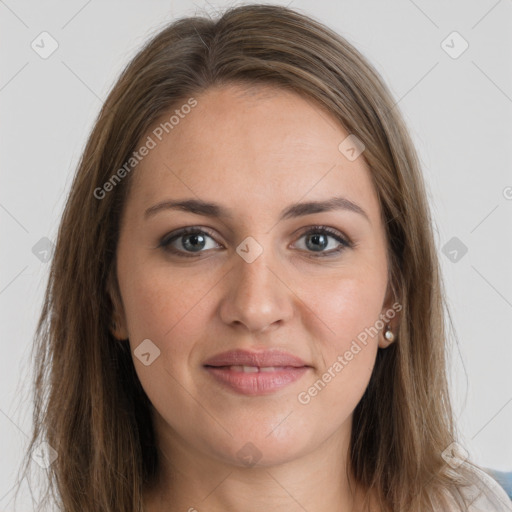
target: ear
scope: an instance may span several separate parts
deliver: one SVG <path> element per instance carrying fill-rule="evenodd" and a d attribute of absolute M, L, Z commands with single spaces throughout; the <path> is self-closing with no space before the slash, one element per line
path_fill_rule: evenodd
<path fill-rule="evenodd" d="M 387 348 L 391 343 L 395 343 L 398 338 L 398 327 L 400 324 L 402 305 L 397 299 L 397 295 L 394 291 L 393 286 L 388 285 L 388 287 L 382 310 L 379 318 L 380 318 L 384 325 L 379 334 L 378 343 L 379 348 Z M 385 337 L 388 330 L 392 334 Z"/>
<path fill-rule="evenodd" d="M 112 335 L 119 340 L 125 340 L 129 339 L 124 309 L 121 298 L 116 275 L 115 265 L 113 265 L 109 274 L 107 282 L 107 292 L 110 298 L 112 305 L 112 316 L 109 328 Z"/>

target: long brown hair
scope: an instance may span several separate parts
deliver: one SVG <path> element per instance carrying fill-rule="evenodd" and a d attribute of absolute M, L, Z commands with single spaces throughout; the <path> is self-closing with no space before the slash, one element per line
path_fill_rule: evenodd
<path fill-rule="evenodd" d="M 441 454 L 456 438 L 446 376 L 445 304 L 426 191 L 416 153 L 397 107 L 386 85 L 365 58 L 345 39 L 311 17 L 281 6 L 252 4 L 229 9 L 217 19 L 190 17 L 175 21 L 151 39 L 125 69 L 101 109 L 76 172 L 62 218 L 34 346 L 34 430 L 24 467 L 27 473 L 31 455 L 44 440 L 59 454 L 47 471 L 48 486 L 39 510 L 52 499 L 66 512 L 133 512 L 143 510 L 143 487 L 157 476 L 159 457 L 152 426 L 149 401 L 137 378 L 128 344 L 115 340 L 110 331 L 115 300 L 119 300 L 115 264 L 119 223 L 134 167 L 103 194 L 96 193 L 124 166 L 151 125 L 166 112 L 211 87 L 230 84 L 263 85 L 286 88 L 308 98 L 335 116 L 348 132 L 357 136 L 365 145 L 364 155 L 379 199 L 387 236 L 390 267 L 390 285 L 402 307 L 397 341 L 384 350 L 380 348 L 370 383 L 354 412 L 350 462 L 353 473 L 363 487 L 377 491 L 382 510 L 405 511 L 432 510 L 431 502 L 447 493 L 461 499 L 463 466 L 452 472 Z"/>

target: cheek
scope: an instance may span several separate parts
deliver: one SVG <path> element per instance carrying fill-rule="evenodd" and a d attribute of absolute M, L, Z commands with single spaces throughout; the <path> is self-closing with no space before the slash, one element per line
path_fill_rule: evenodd
<path fill-rule="evenodd" d="M 148 266 L 132 273 L 124 291 L 125 310 L 130 338 L 135 342 L 147 338 L 151 339 L 164 350 L 180 348 L 184 349 L 187 345 L 186 340 L 181 340 L 181 334 L 187 333 L 186 339 L 191 342 L 194 338 L 195 330 L 199 330 L 204 323 L 199 317 L 203 314 L 204 310 L 201 306 L 201 302 L 211 285 L 206 284 L 204 279 L 199 280 L 182 272 L 170 272 L 168 268 L 158 266 L 152 267 Z M 168 340 L 180 338 L 180 343 L 174 343 L 170 345 Z"/>
<path fill-rule="evenodd" d="M 302 281 L 298 294 L 302 298 L 309 311 L 310 328 L 319 332 L 320 327 L 325 336 L 315 337 L 315 341 L 319 343 L 324 353 L 337 353 L 345 348 L 350 341 L 369 328 L 375 325 L 381 313 L 386 289 L 386 277 L 383 271 L 366 267 L 352 268 L 334 277 L 312 280 L 306 279 Z"/>
<path fill-rule="evenodd" d="M 316 326 L 315 347 L 318 366 L 314 376 L 306 383 L 299 403 L 305 405 L 317 414 L 321 414 L 326 408 L 339 416 L 340 422 L 351 413 L 361 398 L 369 382 L 374 365 L 378 346 L 378 336 L 383 324 L 379 321 L 382 310 L 386 282 L 379 273 L 362 272 L 357 274 L 323 283 L 321 287 L 314 292 L 308 291 L 308 305 L 311 309 L 310 319 Z"/>
<path fill-rule="evenodd" d="M 331 325 L 335 335 L 336 342 L 332 344 L 338 351 L 346 347 L 348 341 L 355 339 L 370 328 L 375 325 L 381 311 L 385 291 L 376 283 L 372 284 L 356 279 L 350 279 L 340 282 L 332 293 L 331 300 L 325 300 L 326 321 Z M 373 336 L 376 342 L 377 336 Z"/>
<path fill-rule="evenodd" d="M 123 298 L 130 343 L 137 375 L 150 399 L 159 411 L 171 410 L 187 402 L 187 393 L 182 391 L 193 389 L 192 377 L 188 370 L 196 341 L 204 338 L 205 327 L 207 323 L 204 305 L 201 300 L 212 285 L 207 286 L 204 279 L 195 279 L 183 272 L 170 272 L 168 268 L 157 265 L 144 267 L 134 265 L 129 278 L 124 281 Z M 137 359 L 137 347 L 148 338 L 160 352 L 151 364 L 146 366 Z"/>

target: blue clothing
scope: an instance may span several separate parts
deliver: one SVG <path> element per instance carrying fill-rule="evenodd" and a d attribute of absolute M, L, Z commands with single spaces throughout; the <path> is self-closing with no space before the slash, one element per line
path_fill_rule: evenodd
<path fill-rule="evenodd" d="M 494 470 L 489 468 L 485 468 L 485 471 L 492 477 L 496 480 L 505 491 L 510 499 L 512 500 L 512 472 L 503 472 Z"/>

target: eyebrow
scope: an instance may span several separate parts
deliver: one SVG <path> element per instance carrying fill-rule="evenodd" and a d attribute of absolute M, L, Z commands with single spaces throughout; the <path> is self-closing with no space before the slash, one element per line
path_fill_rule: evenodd
<path fill-rule="evenodd" d="M 369 222 L 371 222 L 367 213 L 360 206 L 346 198 L 339 196 L 320 201 L 314 201 L 299 203 L 295 203 L 289 206 L 282 211 L 279 218 L 280 221 L 316 213 L 338 210 L 344 210 L 354 212 L 361 215 Z M 190 198 L 192 199 L 174 200 L 168 200 L 160 202 L 148 208 L 145 212 L 144 216 L 146 219 L 162 211 L 172 209 L 180 210 L 209 217 L 231 219 L 235 218 L 230 210 L 219 204 L 214 203 Z"/>

